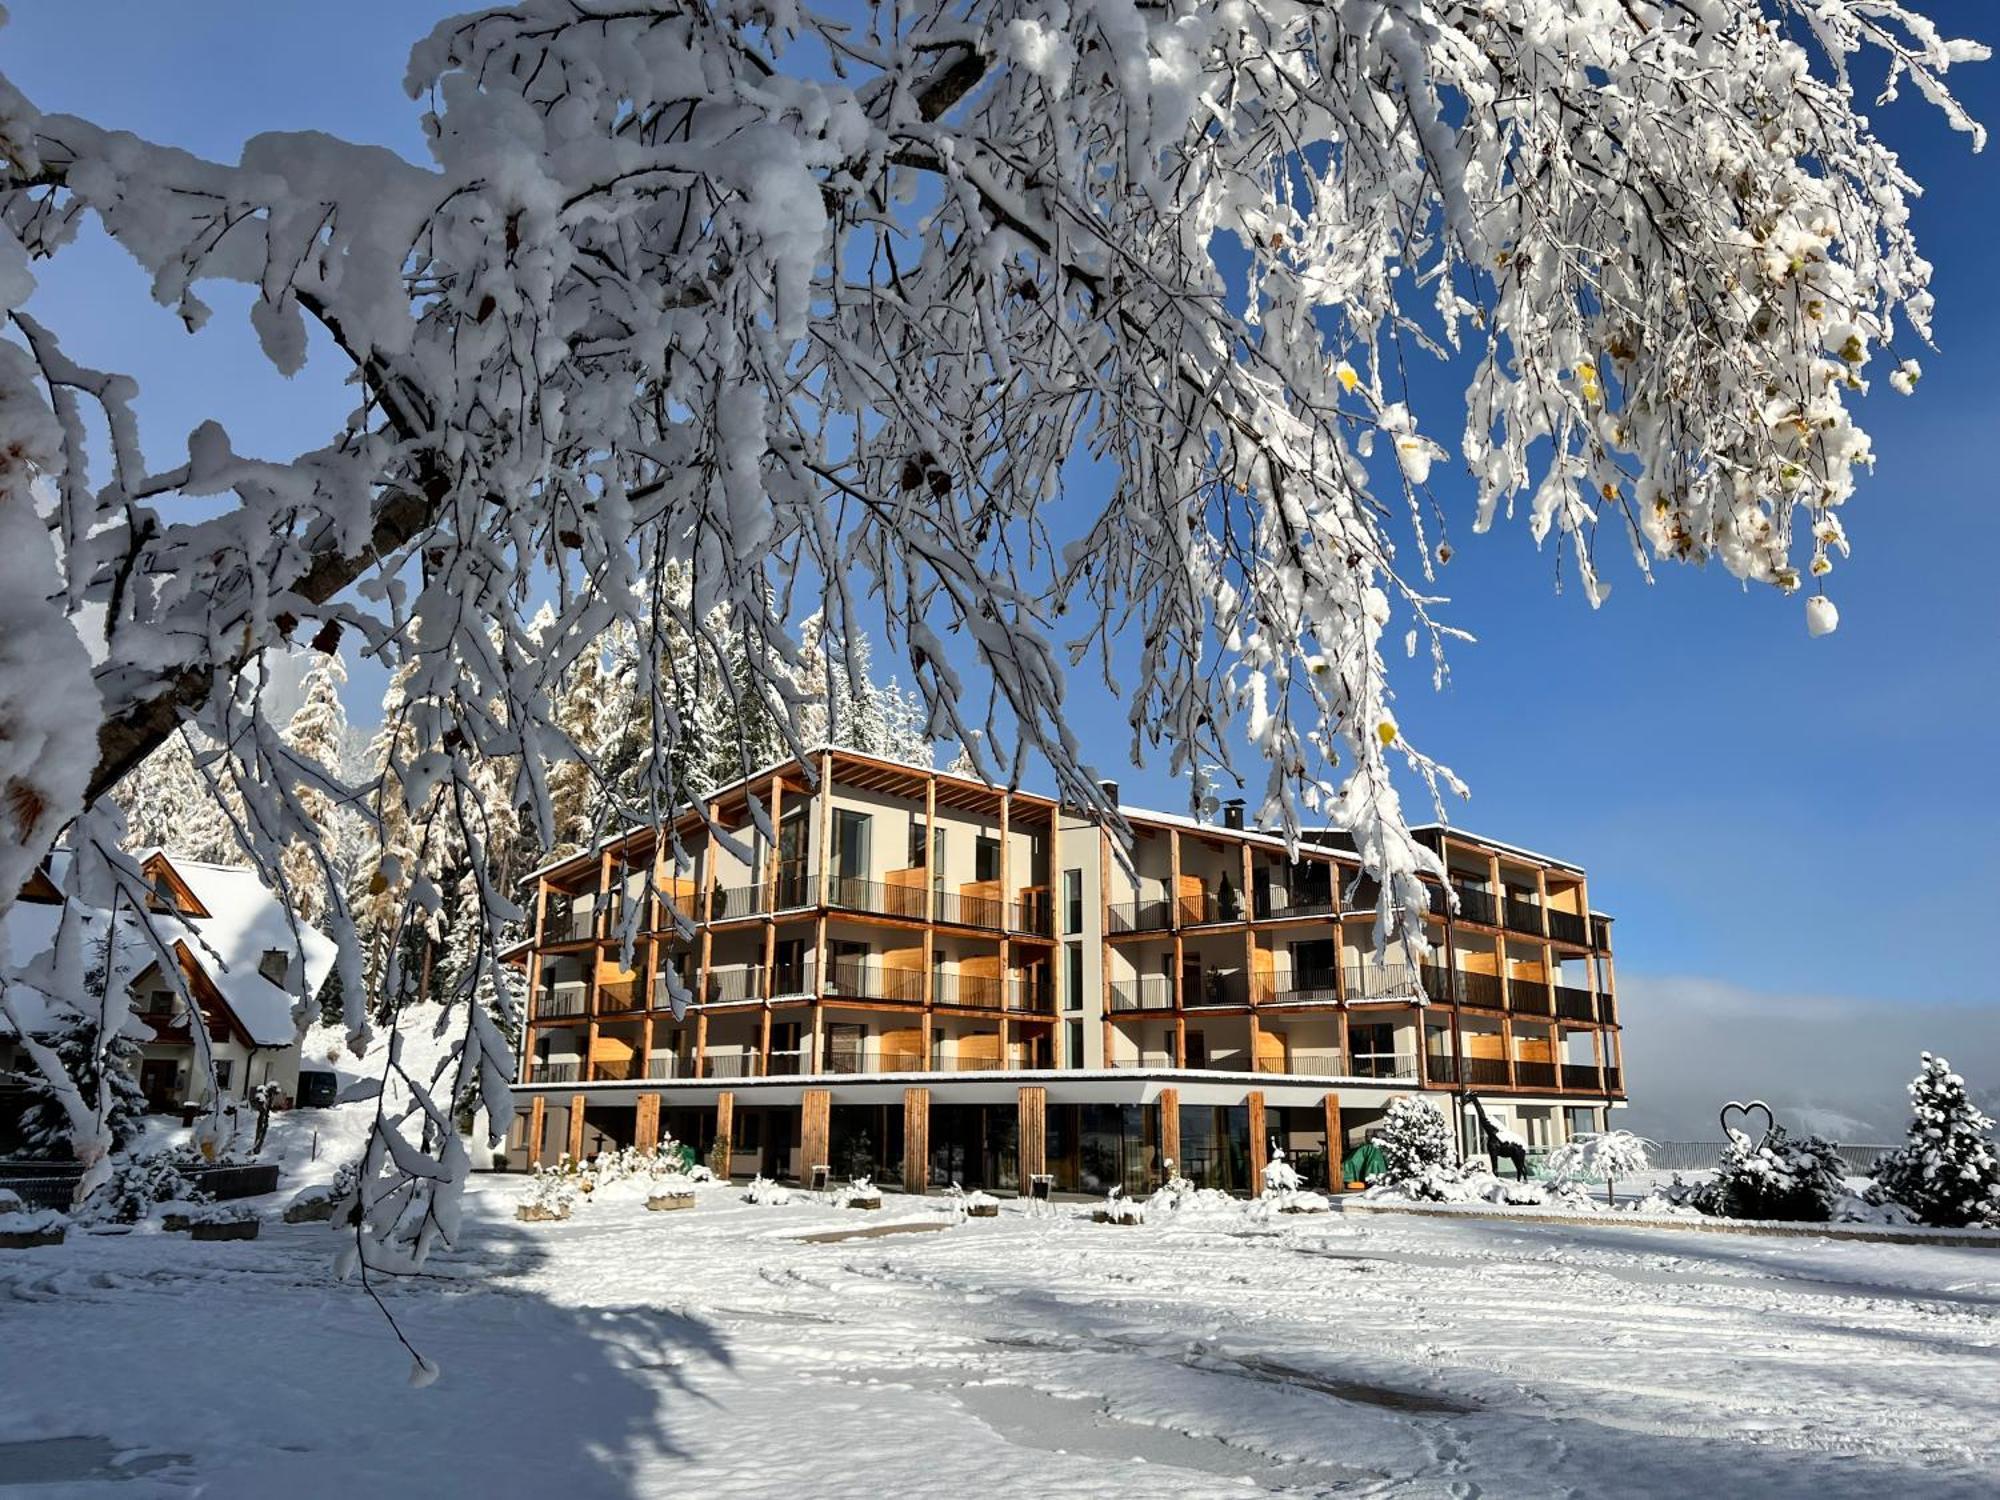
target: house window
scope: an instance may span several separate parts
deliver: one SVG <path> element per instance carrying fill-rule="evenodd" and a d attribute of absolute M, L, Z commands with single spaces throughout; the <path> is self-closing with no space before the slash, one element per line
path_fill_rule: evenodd
<path fill-rule="evenodd" d="M 1069 934 L 1080 934 L 1083 929 L 1083 882 L 1081 869 L 1069 869 L 1064 872 L 1063 881 L 1064 909 L 1064 933 Z"/>
<path fill-rule="evenodd" d="M 1083 1023 L 1079 1021 L 1072 1021 L 1067 1024 L 1065 1060 L 1068 1067 L 1073 1068 L 1085 1067 Z"/>
<path fill-rule="evenodd" d="M 143 1012 L 147 1017 L 166 1017 L 172 1013 L 174 997 L 170 990 L 155 990 L 148 994 L 145 1001 Z"/>
<path fill-rule="evenodd" d="M 869 815 L 847 809 L 835 809 L 835 872 L 841 879 L 867 879 L 870 870 L 869 849 Z"/>
<path fill-rule="evenodd" d="M 910 822 L 908 842 L 907 868 L 923 868 L 926 864 L 930 842 L 924 820 L 921 816 L 913 814 Z"/>
<path fill-rule="evenodd" d="M 233 1073 L 233 1060 L 219 1059 L 214 1062 L 215 1081 L 219 1092 L 227 1092 L 231 1085 Z"/>
<path fill-rule="evenodd" d="M 1083 1006 L 1084 972 L 1083 951 L 1081 943 L 1072 943 L 1065 946 L 1065 962 L 1064 1007 L 1068 1010 L 1081 1010 Z"/>
<path fill-rule="evenodd" d="M 978 882 L 994 881 L 1000 879 L 1000 846 L 998 840 L 981 834 L 975 843 L 975 866 L 974 879 Z"/>
<path fill-rule="evenodd" d="M 269 983 L 282 987 L 286 984 L 290 965 L 288 952 L 282 949 L 268 949 L 263 952 L 258 965 L 258 971 Z"/>

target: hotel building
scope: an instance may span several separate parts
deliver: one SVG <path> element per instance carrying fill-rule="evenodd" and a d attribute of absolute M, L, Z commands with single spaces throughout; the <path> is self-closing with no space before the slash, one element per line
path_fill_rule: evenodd
<path fill-rule="evenodd" d="M 1375 891 L 1339 831 L 1310 832 L 1293 861 L 1282 840 L 1244 827 L 1240 802 L 1217 825 L 1120 805 L 1136 839 L 1123 859 L 1106 829 L 1049 798 L 832 748 L 724 786 L 707 799 L 720 839 L 690 810 L 673 840 L 639 829 L 529 877 L 535 935 L 510 955 L 526 968 L 529 1003 L 510 1159 L 539 1162 L 672 1135 L 738 1174 L 809 1180 L 817 1166 L 921 1191 L 949 1184 L 1016 1192 L 1044 1173 L 1057 1191 L 1150 1190 L 1169 1161 L 1200 1184 L 1249 1192 L 1274 1141 L 1321 1184 L 1400 1094 L 1430 1094 L 1474 1150 L 1473 1094 L 1490 1119 L 1542 1149 L 1603 1125 L 1624 1097 L 1609 918 L 1590 909 L 1585 871 L 1567 862 L 1439 826 L 1418 832 L 1445 863 L 1458 907 L 1433 883 L 1426 921 L 1433 952 L 1421 969 L 1374 959 Z M 623 938 L 631 903 L 642 903 L 629 956 Z M 776 838 L 757 833 L 753 797 Z"/>

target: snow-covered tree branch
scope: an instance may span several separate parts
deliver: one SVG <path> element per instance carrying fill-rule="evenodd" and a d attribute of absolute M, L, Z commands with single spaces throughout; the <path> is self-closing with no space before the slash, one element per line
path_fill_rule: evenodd
<path fill-rule="evenodd" d="M 492 777 L 543 844 L 553 837 L 549 768 L 589 757 L 558 721 L 559 684 L 609 629 L 638 633 L 652 751 L 611 812 L 647 819 L 685 800 L 689 722 L 675 672 L 731 683 L 802 749 L 808 675 L 788 632 L 793 585 L 812 593 L 827 641 L 855 640 L 870 600 L 934 736 L 972 745 L 1003 779 L 1039 751 L 1066 798 L 1101 806 L 1087 752 L 1064 723 L 1065 670 L 1095 656 L 1129 707 L 1135 745 L 1164 748 L 1178 771 L 1229 761 L 1233 724 L 1265 759 L 1264 816 L 1343 823 L 1385 889 L 1379 937 L 1420 944 L 1427 852 L 1409 836 L 1390 767 L 1449 780 L 1396 726 L 1384 641 L 1444 658 L 1432 465 L 1461 457 L 1477 482 L 1476 530 L 1521 507 L 1536 538 L 1556 536 L 1595 603 L 1600 526 L 1651 562 L 1714 560 L 1743 581 L 1806 593 L 1814 631 L 1832 625 L 1822 580 L 1848 545 L 1838 516 L 1870 451 L 1848 408 L 1887 349 L 1907 389 L 1932 310 L 1906 207 L 1914 186 L 1857 107 L 1850 67 L 1886 72 L 1981 141 L 1946 87 L 1950 67 L 1984 55 L 1893 0 L 957 0 L 815 9 L 797 4 L 536 0 L 447 22 L 414 49 L 407 78 L 432 146 L 427 165 L 313 134 L 260 135 L 232 166 L 51 114 L 0 80 L 0 697 L 0 913 L 64 826 L 172 734 L 199 730 L 243 803 L 238 842 L 286 888 L 320 879 L 355 1032 L 363 1028 L 362 956 L 334 864 L 309 858 L 325 798 L 372 800 L 376 824 L 417 819 L 409 857 L 385 856 L 367 891 L 419 924 L 439 906 L 419 848 L 443 840 L 485 870 Z M 360 399 L 321 448 L 267 459 L 239 453 L 225 408 L 161 468 L 141 445 L 128 378 L 82 368 L 26 309 L 34 260 L 59 254 L 90 218 L 152 274 L 154 295 L 199 332 L 210 281 L 254 286 L 251 322 L 276 368 L 297 370 L 316 323 L 351 366 Z M 357 790 L 291 750 L 240 681 L 273 646 L 303 640 L 383 659 L 400 684 L 390 773 Z M 509 1068 L 501 1032 L 476 1004 L 448 1086 L 504 1119 Z M 412 1247 L 436 1231 L 429 1170 L 389 1146 L 376 1155 Z M 1428 354 L 1470 371 L 1458 431 L 1421 420 L 1406 371 Z M 1064 483 L 1075 456 L 1107 459 L 1108 490 L 1087 501 Z M 509 898 L 483 887 L 490 991 Z"/>

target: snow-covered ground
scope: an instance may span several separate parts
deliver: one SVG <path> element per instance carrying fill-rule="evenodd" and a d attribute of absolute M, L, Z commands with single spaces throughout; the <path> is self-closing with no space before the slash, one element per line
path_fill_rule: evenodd
<path fill-rule="evenodd" d="M 425 1390 L 406 1385 L 409 1362 L 359 1289 L 330 1281 L 328 1227 L 268 1224 L 257 1243 L 202 1244 L 146 1231 L 0 1255 L 0 1494 L 26 1474 L 98 1476 L 22 1495 L 700 1495 L 932 1496 L 968 1486 L 988 1495 L 1171 1496 L 1271 1492 L 1374 1495 L 1990 1495 L 2000 1443 L 2000 1256 L 1986 1251 L 1360 1216 L 1270 1217 L 1253 1208 L 1192 1209 L 1130 1229 L 1085 1223 L 1082 1205 L 1006 1205 L 998 1219 L 954 1220 L 937 1201 L 888 1197 L 880 1212 L 742 1203 L 740 1188 L 702 1187 L 695 1210 L 648 1214 L 636 1189 L 583 1205 L 566 1224 L 513 1222 L 521 1178 L 477 1180 L 463 1248 L 384 1297 L 444 1376 Z"/>

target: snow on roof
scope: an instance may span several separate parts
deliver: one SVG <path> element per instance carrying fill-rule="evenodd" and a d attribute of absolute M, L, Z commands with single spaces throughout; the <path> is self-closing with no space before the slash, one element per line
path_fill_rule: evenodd
<path fill-rule="evenodd" d="M 154 849 L 140 856 L 141 863 L 161 854 L 210 915 L 191 919 L 172 913 L 146 912 L 146 919 L 163 943 L 182 943 L 256 1046 L 288 1046 L 296 1035 L 293 1013 L 297 990 L 265 979 L 259 967 L 265 951 L 278 950 L 295 959 L 303 949 L 303 975 L 307 993 L 315 995 L 331 973 L 336 951 L 334 943 L 315 928 L 299 922 L 296 935 L 280 903 L 251 869 L 185 860 Z M 9 940 L 14 956 L 26 962 L 46 954 L 54 947 L 62 905 L 22 901 L 9 912 Z M 9 987 L 8 1000 L 31 1032 L 59 1024 L 44 993 L 23 984 Z M 129 979 L 151 966 L 156 956 L 151 944 L 122 922 L 119 971 Z M 83 914 L 87 934 L 105 925 L 105 913 L 93 909 Z M 0 1016 L 0 1033 L 13 1028 Z"/>
<path fill-rule="evenodd" d="M 292 1013 L 299 997 L 296 988 L 268 981 L 258 969 L 264 952 L 275 950 L 303 959 L 305 994 L 316 995 L 333 968 L 337 948 L 329 938 L 301 920 L 295 929 L 278 899 L 251 869 L 168 857 L 168 861 L 211 915 L 189 919 L 153 914 L 155 923 L 191 928 L 200 941 L 188 940 L 187 947 L 257 1046 L 289 1045 L 297 1033 Z"/>

